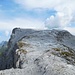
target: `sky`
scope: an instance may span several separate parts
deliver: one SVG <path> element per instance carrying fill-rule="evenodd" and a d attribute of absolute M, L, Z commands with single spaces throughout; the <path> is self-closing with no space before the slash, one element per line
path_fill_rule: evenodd
<path fill-rule="evenodd" d="M 5 40 L 4 41 L 9 39 L 12 31 L 13 29 L 13 28 L 17 27 L 20 28 L 24 28 L 39 29 L 63 29 L 67 30 L 74 35 L 75 35 L 75 0 L 55 0 L 57 1 L 53 0 L 0 0 L 0 41 L 1 41 Z"/>

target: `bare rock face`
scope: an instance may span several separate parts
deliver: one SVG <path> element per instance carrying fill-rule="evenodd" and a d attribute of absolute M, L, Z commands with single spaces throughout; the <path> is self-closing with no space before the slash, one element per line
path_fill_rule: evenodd
<path fill-rule="evenodd" d="M 8 48 L 5 52 L 4 54 L 5 56 L 0 60 L 4 59 L 3 63 L 4 64 L 0 64 L 0 69 L 2 70 L 3 69 L 7 69 L 9 70 L 1 71 L 0 70 L 0 75 L 26 75 L 24 74 L 29 75 L 75 75 L 75 36 L 72 35 L 68 32 L 64 30 L 38 30 L 24 29 L 16 28 L 14 29 L 13 30 L 11 36 L 8 43 Z M 1 61 L 0 63 L 2 63 Z M 2 68 L 1 66 L 2 65 Z"/>

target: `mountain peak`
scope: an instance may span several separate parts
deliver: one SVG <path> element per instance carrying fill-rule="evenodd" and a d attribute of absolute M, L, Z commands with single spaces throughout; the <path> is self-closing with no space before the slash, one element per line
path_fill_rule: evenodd
<path fill-rule="evenodd" d="M 69 73 L 69 71 L 73 72 L 70 74 L 71 75 L 75 74 L 75 66 L 74 68 L 75 62 L 75 36 L 71 35 L 68 31 L 64 30 L 55 30 L 57 29 L 49 30 L 41 30 L 25 29 L 16 28 L 14 29 L 13 30 L 11 36 L 8 43 L 8 48 L 2 56 L 0 63 L 0 67 L 1 71 L 3 69 L 8 69 L 13 67 L 14 68 L 18 68 L 20 72 L 27 75 L 31 75 L 32 72 L 32 75 L 61 75 L 66 74 L 64 75 L 69 75 Z M 63 72 L 60 71 L 63 69 Z M 9 74 L 11 72 L 10 70 Z M 5 59 L 4 61 L 2 60 Z M 66 72 L 65 70 L 66 68 Z M 57 72 L 58 71 L 60 72 Z"/>

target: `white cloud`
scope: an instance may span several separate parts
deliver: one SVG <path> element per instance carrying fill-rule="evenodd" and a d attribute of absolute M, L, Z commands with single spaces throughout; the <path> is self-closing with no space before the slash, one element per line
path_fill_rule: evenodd
<path fill-rule="evenodd" d="M 59 1 L 61 0 L 57 0 L 55 3 L 55 0 L 14 0 L 15 2 L 19 4 L 24 8 L 32 9 L 39 8 L 52 8 L 56 6 L 62 2 L 66 0 Z"/>
<path fill-rule="evenodd" d="M 9 31 L 5 31 L 5 35 L 8 36 L 9 36 L 10 32 Z"/>
<path fill-rule="evenodd" d="M 59 28 L 67 30 L 73 34 L 75 35 L 75 31 L 74 33 L 75 29 L 75 28 L 74 24 L 75 26 L 75 0 L 66 0 L 62 2 L 62 0 L 60 1 L 63 3 L 59 3 L 56 7 L 53 8 L 58 12 L 54 15 L 56 16 L 53 15 L 46 19 L 45 24 L 45 25 L 48 29 L 55 28 Z M 74 26 L 74 29 L 73 27 Z"/>
<path fill-rule="evenodd" d="M 11 30 L 16 27 L 25 28 L 39 29 L 44 29 L 45 27 L 44 28 L 44 23 L 42 21 L 34 19 L 30 19 L 18 18 L 14 18 L 16 19 L 5 21 L 0 21 L 0 30 Z M 5 33 L 8 34 L 8 32 Z"/>
<path fill-rule="evenodd" d="M 71 18 L 68 18 L 65 14 L 61 12 L 57 12 L 55 16 L 53 16 L 53 15 L 46 19 L 45 24 L 45 25 L 48 29 L 57 28 L 63 28 L 67 26 L 69 26 L 69 22 Z"/>
<path fill-rule="evenodd" d="M 17 4 L 21 5 L 23 8 L 32 9 L 39 8 L 43 8 L 44 9 L 45 8 L 50 9 L 54 8 L 56 10 L 60 10 L 65 9 L 67 6 L 70 10 L 70 7 L 73 11 L 75 2 L 74 0 L 55 0 L 57 1 L 53 0 L 14 0 Z M 60 6 L 60 7 L 59 8 L 59 6 Z M 62 9 L 61 8 L 62 6 Z"/>
<path fill-rule="evenodd" d="M 40 20 L 33 19 L 29 19 L 17 18 L 16 19 L 8 21 L 0 21 L 0 27 L 1 31 L 2 29 L 6 30 L 10 30 L 14 28 L 15 27 L 27 28 L 40 29 L 45 29 L 45 27 L 46 25 L 46 27 L 51 29 L 52 28 L 62 28 L 68 30 L 74 34 L 74 28 L 70 27 L 73 25 L 71 24 L 75 24 L 75 0 L 55 0 L 57 1 L 53 0 L 14 0 L 14 1 L 25 9 L 32 10 L 33 8 L 36 12 L 40 11 L 38 12 L 41 13 L 42 9 L 52 9 L 58 12 L 54 15 L 56 16 L 53 15 L 46 19 L 45 24 L 45 25 L 44 27 L 44 23 Z"/>
<path fill-rule="evenodd" d="M 73 24 L 72 23 L 74 20 L 75 22 L 74 16 L 75 18 L 74 14 L 75 16 L 75 0 L 55 0 L 57 1 L 53 0 L 13 0 L 24 8 L 29 10 L 33 9 L 37 9 L 41 8 L 40 11 L 40 13 L 42 9 L 52 9 L 58 12 L 57 13 L 54 17 L 53 15 L 48 18 L 47 17 L 46 23 L 47 27 L 51 28 L 60 27 L 65 27 Z M 39 12 L 39 10 L 36 11 Z M 48 24 L 47 22 L 48 20 Z"/>

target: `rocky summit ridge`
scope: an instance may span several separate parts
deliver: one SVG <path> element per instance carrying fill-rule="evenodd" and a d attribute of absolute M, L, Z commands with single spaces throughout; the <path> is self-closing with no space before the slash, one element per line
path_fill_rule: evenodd
<path fill-rule="evenodd" d="M 8 43 L 8 48 L 1 54 L 0 55 L 0 75 L 75 75 L 75 36 L 74 36 L 67 31 L 65 30 L 54 30 L 56 29 L 50 30 L 41 30 L 25 29 L 24 29 L 17 28 L 13 29 L 11 36 Z"/>

